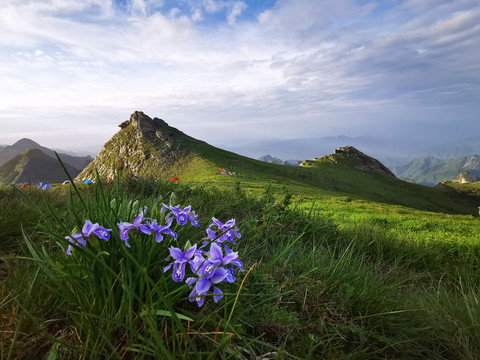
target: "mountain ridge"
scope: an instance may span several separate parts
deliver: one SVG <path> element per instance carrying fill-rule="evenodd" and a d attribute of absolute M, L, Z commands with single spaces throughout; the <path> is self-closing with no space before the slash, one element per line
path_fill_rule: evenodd
<path fill-rule="evenodd" d="M 159 118 L 151 118 L 140 111 L 134 111 L 129 120 L 121 122 L 119 131 L 109 139 L 96 157 L 75 180 L 80 181 L 95 178 L 97 168 L 101 181 L 114 177 L 116 168 L 119 175 L 139 179 L 169 180 L 175 176 L 182 182 L 208 186 L 234 187 L 241 183 L 243 188 L 253 190 L 269 185 L 292 188 L 297 197 L 306 194 L 317 196 L 341 196 L 413 207 L 422 210 L 458 213 L 471 213 L 477 209 L 479 199 L 468 194 L 460 198 L 457 192 L 448 187 L 432 188 L 410 183 L 397 178 L 377 160 L 370 157 L 355 149 L 355 157 L 344 154 L 330 154 L 334 157 L 341 157 L 343 161 L 312 161 L 316 166 L 284 166 L 260 161 L 227 151 L 191 137 L 172 127 Z M 359 155 L 363 159 L 371 158 L 374 164 L 367 161 L 357 162 Z M 233 176 L 222 176 L 227 173 Z"/>
<path fill-rule="evenodd" d="M 26 150 L 33 149 L 37 149 L 56 160 L 56 158 L 54 150 L 45 147 L 30 139 L 26 138 L 22 138 L 13 144 L 5 146 L 4 148 L 0 148 L 0 166 L 1 166 L 21 153 Z M 90 156 L 74 156 L 57 152 L 62 161 L 67 164 L 80 171 L 94 159 Z"/>
<path fill-rule="evenodd" d="M 461 172 L 467 171 L 471 174 L 477 177 L 480 177 L 480 155 L 473 155 L 450 159 L 441 159 L 431 156 L 420 157 L 415 159 L 398 170 L 397 174 L 400 178 L 409 179 L 417 183 L 429 186 L 433 186 L 445 180 L 453 181 Z"/>
<path fill-rule="evenodd" d="M 61 182 L 66 179 L 66 175 L 58 160 L 53 158 L 42 151 L 34 148 L 35 149 L 27 149 L 5 163 L 0 168 L 0 185 L 5 186 L 11 184 L 34 184 L 42 181 L 56 183 Z M 68 172 L 75 176 L 79 173 L 79 170 L 68 164 L 64 164 Z"/>

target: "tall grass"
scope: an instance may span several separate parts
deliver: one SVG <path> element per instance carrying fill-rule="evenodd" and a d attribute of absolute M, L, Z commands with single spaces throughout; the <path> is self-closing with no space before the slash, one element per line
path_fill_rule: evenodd
<path fill-rule="evenodd" d="M 350 201 L 325 201 L 316 205 L 302 205 L 298 200 L 292 203 L 288 190 L 267 186 L 254 198 L 237 181 L 232 188 L 216 189 L 196 185 L 126 179 L 109 185 L 98 182 L 96 186 L 60 191 L 43 200 L 41 193 L 33 195 L 28 206 L 41 211 L 38 231 L 25 233 L 26 253 L 21 256 L 3 256 L 6 274 L 1 287 L 5 297 L 0 303 L 3 331 L 0 341 L 1 359 L 42 357 L 83 359 L 218 358 L 274 358 L 311 359 L 322 358 L 383 359 L 388 358 L 475 359 L 480 351 L 480 314 L 477 310 L 480 281 L 478 274 L 478 245 L 470 236 L 475 220 L 467 217 L 452 218 L 383 205 L 391 213 L 386 215 L 376 208 L 380 205 Z M 178 244 L 201 241 L 205 236 L 204 230 L 214 217 L 225 221 L 235 217 L 242 236 L 235 249 L 249 272 L 237 273 L 236 283 L 222 283 L 225 297 L 216 304 L 209 295 L 201 308 L 188 301 L 190 287 L 172 281 L 171 272 L 163 273 L 164 266 L 170 262 L 168 248 L 175 242 L 167 235 L 159 245 L 151 236 L 133 233 L 129 241 L 132 247 L 127 249 L 119 236 L 117 222 L 132 220 L 145 205 L 149 216 L 161 222 L 160 206 L 171 201 L 184 207 L 189 204 L 200 216 L 200 228 L 177 226 Z M 66 256 L 67 235 L 80 230 L 86 219 L 112 229 L 112 236 L 108 242 L 92 237 L 84 248 L 75 248 L 72 256 Z M 455 229 L 464 234 L 463 242 L 441 241 L 440 234 L 453 233 Z"/>
<path fill-rule="evenodd" d="M 127 248 L 120 239 L 118 224 L 121 220 L 131 222 L 145 206 L 148 210 L 145 216 L 157 220 L 160 225 L 165 221 L 161 212 L 162 202 L 176 201 L 173 191 L 167 199 L 157 196 L 131 198 L 128 194 L 131 190 L 130 184 L 108 187 L 99 181 L 91 194 L 84 196 L 74 183 L 67 191 L 65 205 L 67 209 L 67 216 L 58 216 L 56 208 L 47 202 L 47 214 L 32 199 L 29 204 L 40 212 L 45 222 L 41 227 L 48 241 L 37 242 L 25 233 L 24 239 L 30 255 L 22 260 L 29 260 L 37 275 L 28 287 L 33 288 L 40 286 L 38 278 L 57 295 L 57 299 L 48 299 L 48 303 L 59 302 L 66 312 L 56 321 L 49 318 L 49 328 L 55 321 L 57 326 L 69 326 L 58 335 L 47 334 L 49 342 L 55 346 L 56 352 L 63 352 L 64 356 L 87 358 L 119 358 L 132 357 L 175 358 L 184 356 L 203 358 L 219 352 L 232 355 L 239 352 L 248 341 L 242 340 L 235 329 L 236 319 L 232 320 L 235 300 L 240 289 L 238 284 L 227 284 L 225 298 L 216 305 L 210 304 L 212 297 L 208 298 L 206 307 L 200 310 L 188 301 L 189 287 L 185 284 L 173 282 L 170 274 L 164 273 L 163 268 L 168 264 L 169 246 L 183 247 L 187 241 L 200 244 L 205 237 L 205 223 L 212 220 L 202 218 L 203 231 L 197 228 L 175 225 L 172 229 L 178 234 L 178 241 L 167 235 L 161 243 L 157 243 L 154 236 L 132 232 L 129 240 L 131 247 Z M 65 251 L 70 242 L 64 238 L 72 232 L 77 233 L 87 219 L 113 230 L 110 241 L 104 241 L 94 237 L 88 238 L 87 247 L 74 248 L 72 256 L 66 256 Z M 32 304 L 21 303 L 27 317 L 32 322 L 36 317 L 31 314 Z M 142 191 L 149 192 L 148 183 Z M 18 296 L 12 303 L 22 301 Z M 14 347 L 17 335 L 9 348 Z M 44 325 L 37 323 L 37 328 L 41 329 Z M 24 326 L 19 322 L 17 330 Z"/>

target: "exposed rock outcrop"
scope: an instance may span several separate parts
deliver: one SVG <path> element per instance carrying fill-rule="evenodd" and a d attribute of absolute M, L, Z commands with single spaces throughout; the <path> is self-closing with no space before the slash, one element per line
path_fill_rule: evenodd
<path fill-rule="evenodd" d="M 480 179 L 475 176 L 467 171 L 462 171 L 454 180 L 453 178 L 452 182 L 464 184 L 472 183 L 480 181 Z"/>
<path fill-rule="evenodd" d="M 105 145 L 97 157 L 78 175 L 77 180 L 83 181 L 87 179 L 92 179 L 96 176 L 95 169 L 97 169 L 101 177 L 113 179 L 116 169 L 126 175 L 140 177 L 168 178 L 170 176 L 175 176 L 178 169 L 184 166 L 195 157 L 191 144 L 196 141 L 182 132 L 168 125 L 164 120 L 157 118 L 151 118 L 140 111 L 135 111 L 127 121 L 122 122 L 119 126 L 121 130 L 114 135 Z"/>

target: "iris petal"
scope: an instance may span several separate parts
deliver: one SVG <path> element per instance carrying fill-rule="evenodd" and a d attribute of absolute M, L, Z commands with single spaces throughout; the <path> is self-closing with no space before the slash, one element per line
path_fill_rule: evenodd
<path fill-rule="evenodd" d="M 203 277 L 199 279 L 196 284 L 196 288 L 199 293 L 206 293 L 209 289 L 211 285 L 211 281 L 207 278 L 205 277 Z"/>
<path fill-rule="evenodd" d="M 214 269 L 213 275 L 212 275 L 209 280 L 213 283 L 218 283 L 222 281 L 227 277 L 228 273 L 228 272 L 225 268 L 221 267 Z"/>
<path fill-rule="evenodd" d="M 214 286 L 213 288 L 214 296 L 214 302 L 216 303 L 223 298 L 223 292 L 221 290 Z"/>

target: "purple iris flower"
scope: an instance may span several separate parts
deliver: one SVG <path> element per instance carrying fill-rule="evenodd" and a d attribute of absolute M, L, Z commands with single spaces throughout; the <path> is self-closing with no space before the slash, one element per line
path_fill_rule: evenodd
<path fill-rule="evenodd" d="M 86 246 L 87 239 L 93 234 L 99 238 L 108 241 L 110 236 L 111 229 L 107 229 L 99 225 L 98 223 L 92 224 L 92 221 L 86 220 L 81 232 L 70 236 L 64 237 L 71 243 L 80 248 Z M 69 245 L 66 252 L 67 255 L 72 255 L 71 250 L 72 252 L 73 246 Z"/>
<path fill-rule="evenodd" d="M 212 218 L 213 222 L 209 226 L 206 231 L 207 231 L 207 237 L 210 239 L 221 243 L 225 241 L 230 241 L 235 244 L 234 237 L 240 239 L 242 234 L 238 233 L 238 228 L 235 224 L 235 219 L 232 219 L 226 222 L 225 224 L 220 221 L 214 217 Z M 216 225 L 217 229 L 213 231 L 212 227 L 215 227 Z M 220 232 L 221 235 L 217 235 L 217 232 Z"/>
<path fill-rule="evenodd" d="M 228 270 L 220 266 L 219 267 L 208 260 L 206 260 L 201 267 L 197 270 L 197 275 L 201 276 L 195 283 L 195 285 L 189 297 L 191 302 L 196 301 L 198 306 L 201 307 L 204 302 L 204 297 L 207 293 L 213 284 L 214 300 L 217 303 L 223 296 L 223 292 L 214 285 L 224 281 L 229 274 Z M 194 282 L 191 280 L 190 284 Z"/>
<path fill-rule="evenodd" d="M 213 242 L 210 246 L 210 252 L 206 253 L 208 261 L 213 264 L 217 265 L 221 264 L 222 265 L 234 264 L 240 268 L 244 265 L 239 266 L 238 261 L 238 252 L 234 252 L 227 247 L 228 251 L 226 251 L 226 255 L 224 257 L 221 247 L 217 243 Z"/>
<path fill-rule="evenodd" d="M 175 240 L 177 239 L 177 235 L 174 231 L 170 229 L 170 227 L 173 221 L 173 218 L 170 218 L 167 223 L 167 225 L 163 226 L 158 225 L 156 218 L 155 220 L 154 220 L 150 223 L 150 227 L 155 233 L 157 243 L 159 243 L 163 240 L 163 236 L 162 233 L 172 236 Z"/>
<path fill-rule="evenodd" d="M 146 212 L 147 208 L 145 207 L 143 211 L 140 212 L 138 217 L 134 219 L 133 223 L 123 222 L 118 223 L 119 230 L 120 234 L 120 238 L 125 241 L 125 246 L 130 247 L 132 246 L 127 242 L 128 238 L 128 232 L 132 229 L 136 230 L 142 233 L 149 235 L 151 234 L 151 230 L 150 224 L 142 224 L 143 221 L 149 219 L 149 218 L 144 217 L 144 213 Z"/>
<path fill-rule="evenodd" d="M 225 268 L 222 266 L 231 264 L 235 265 L 242 269 L 243 265 L 238 259 L 238 253 L 232 251 L 228 249 L 227 253 L 224 257 L 221 247 L 217 243 L 212 243 L 210 247 L 210 251 L 204 254 L 207 256 L 206 260 L 198 250 L 193 260 L 189 261 L 193 272 L 199 276 L 199 279 L 191 278 L 187 278 L 187 284 L 191 285 L 195 283 L 195 285 L 189 297 L 191 302 L 195 301 L 199 307 L 203 306 L 204 301 L 204 297 L 213 285 L 214 301 L 217 302 L 224 297 L 222 291 L 214 285 L 223 281 L 232 282 L 236 281 L 234 275 L 233 277 L 234 270 Z"/>
<path fill-rule="evenodd" d="M 200 226 L 197 215 L 196 216 L 195 211 L 190 211 L 189 218 L 190 221 L 193 226 L 198 227 Z"/>
<path fill-rule="evenodd" d="M 197 249 L 197 245 L 195 245 L 187 248 L 183 251 L 177 248 L 170 247 L 170 255 L 175 261 L 171 263 L 164 268 L 164 272 L 168 271 L 173 264 L 173 268 L 172 279 L 176 282 L 180 282 L 184 280 L 185 274 L 185 268 L 187 263 L 194 255 Z"/>
<path fill-rule="evenodd" d="M 185 225 L 189 221 L 193 226 L 197 227 L 199 226 L 199 222 L 197 216 L 194 211 L 191 210 L 191 206 L 190 205 L 186 207 L 183 210 L 179 205 L 173 206 L 168 206 L 164 204 L 163 205 L 160 212 L 162 212 L 168 209 L 169 209 L 179 225 Z M 168 214 L 166 218 L 170 217 L 169 216 Z"/>
<path fill-rule="evenodd" d="M 208 290 L 203 292 L 199 292 L 199 291 L 196 286 L 195 286 L 189 295 L 189 301 L 192 302 L 197 302 L 198 307 L 199 307 L 203 306 L 205 298 L 205 294 L 206 295 Z M 213 287 L 214 296 L 214 300 L 216 303 L 219 301 L 223 298 L 223 294 L 221 290 L 214 286 Z M 216 279 L 211 278 L 214 280 Z"/>
<path fill-rule="evenodd" d="M 245 271 L 243 269 L 243 262 L 238 259 L 238 252 L 234 252 L 225 244 L 224 243 L 224 248 L 227 255 L 234 254 L 236 254 L 236 258 L 230 261 L 229 264 L 230 264 L 237 266 L 241 271 Z"/>

